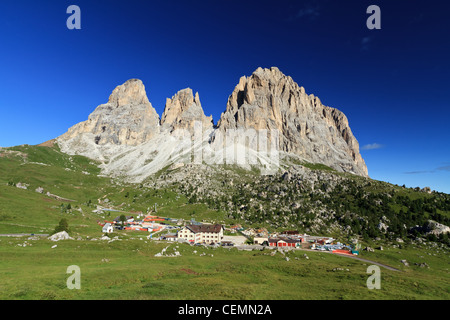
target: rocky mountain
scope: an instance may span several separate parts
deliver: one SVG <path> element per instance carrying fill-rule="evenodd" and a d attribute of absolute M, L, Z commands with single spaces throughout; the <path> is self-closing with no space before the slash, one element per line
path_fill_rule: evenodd
<path fill-rule="evenodd" d="M 324 164 L 340 171 L 351 172 L 363 176 L 368 176 L 367 167 L 359 152 L 359 145 L 350 128 L 347 117 L 340 111 L 323 105 L 318 97 L 307 95 L 304 88 L 297 85 L 292 78 L 284 75 L 278 68 L 273 67 L 269 69 L 258 68 L 250 77 L 242 77 L 228 100 L 226 111 L 222 115 L 218 124 L 219 130 L 240 129 L 268 130 L 270 136 L 274 131 L 278 132 L 279 146 L 281 151 L 298 155 L 305 161 Z"/>
<path fill-rule="evenodd" d="M 135 79 L 130 80 L 114 89 L 107 103 L 97 107 L 87 120 L 74 126 L 66 133 L 56 139 L 62 151 L 69 154 L 80 154 L 103 162 L 102 167 L 105 174 L 125 177 L 132 182 L 140 182 L 162 169 L 171 165 L 192 163 L 229 164 L 236 158 L 236 154 L 250 154 L 256 165 L 274 169 L 289 165 L 286 160 L 294 157 L 296 161 L 323 164 L 341 172 L 347 172 L 367 177 L 367 168 L 359 152 L 359 145 L 352 133 L 345 115 L 339 110 L 325 106 L 313 95 L 307 95 L 304 88 L 297 85 L 292 78 L 285 75 L 276 67 L 268 69 L 259 68 L 249 77 L 242 77 L 229 99 L 225 110 L 215 128 L 211 117 L 205 116 L 198 94 L 188 88 L 180 91 L 167 101 L 161 120 L 148 99 L 142 81 Z M 248 131 L 266 134 L 265 140 L 250 137 L 250 141 L 229 138 L 232 131 L 240 138 L 245 138 Z M 278 152 L 276 160 L 267 151 L 274 146 Z M 177 129 L 188 134 L 182 139 L 176 135 Z M 261 144 L 277 142 L 261 150 Z M 194 129 L 200 126 L 203 130 L 194 134 Z M 239 163 L 248 169 L 248 163 Z"/>

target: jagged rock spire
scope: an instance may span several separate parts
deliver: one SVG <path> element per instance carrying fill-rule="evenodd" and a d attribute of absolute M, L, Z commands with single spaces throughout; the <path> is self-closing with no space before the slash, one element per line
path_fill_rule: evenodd
<path fill-rule="evenodd" d="M 194 97 L 192 89 L 186 88 L 175 94 L 171 99 L 167 98 L 166 101 L 165 109 L 161 118 L 161 125 L 163 129 L 167 129 L 171 131 L 178 129 L 185 129 L 192 130 L 195 121 L 201 122 L 204 130 L 210 129 L 213 125 L 212 116 L 206 117 L 202 108 L 198 93 L 196 93 Z"/>

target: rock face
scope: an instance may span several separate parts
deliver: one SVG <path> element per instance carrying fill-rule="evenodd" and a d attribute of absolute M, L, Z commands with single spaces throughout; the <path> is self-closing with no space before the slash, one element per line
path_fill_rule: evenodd
<path fill-rule="evenodd" d="M 149 140 L 153 137 L 159 134 L 160 128 L 158 115 L 147 98 L 145 88 L 141 80 L 132 79 L 121 85 L 116 87 L 110 96 L 108 102 L 97 107 L 94 112 L 90 115 L 87 121 L 78 124 L 69 129 L 69 131 L 57 139 L 62 140 L 68 140 L 77 138 L 84 134 L 90 134 L 95 144 L 100 145 L 110 144 L 134 146 L 141 144 Z"/>
<path fill-rule="evenodd" d="M 193 96 L 193 91 L 189 88 L 177 92 L 171 99 L 167 98 L 165 109 L 161 118 L 161 125 L 163 130 L 168 130 L 172 132 L 178 129 L 185 129 L 191 132 L 194 130 L 194 125 L 196 121 L 201 122 L 204 130 L 209 129 L 213 127 L 213 121 L 212 116 L 206 117 L 201 105 L 198 92 Z"/>
<path fill-rule="evenodd" d="M 308 162 L 325 164 L 339 171 L 351 172 L 363 176 L 368 176 L 367 167 L 359 152 L 359 144 L 353 135 L 348 123 L 347 117 L 340 111 L 323 105 L 318 97 L 307 95 L 304 88 L 297 85 L 292 78 L 284 75 L 278 68 L 273 67 L 269 69 L 258 68 L 250 77 L 242 77 L 228 100 L 226 110 L 222 115 L 218 125 L 218 129 L 224 131 L 231 129 L 243 129 L 268 130 L 269 137 L 274 132 L 278 132 L 279 146 L 280 150 L 289 153 L 296 154 Z"/>

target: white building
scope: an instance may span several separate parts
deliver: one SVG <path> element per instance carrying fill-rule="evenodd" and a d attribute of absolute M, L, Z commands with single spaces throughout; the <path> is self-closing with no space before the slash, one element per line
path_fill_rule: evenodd
<path fill-rule="evenodd" d="M 112 233 L 114 231 L 114 227 L 109 223 L 107 223 L 103 226 L 102 231 L 104 233 Z"/>
<path fill-rule="evenodd" d="M 266 242 L 268 243 L 269 238 L 267 237 L 254 237 L 254 239 L 253 239 L 255 244 L 262 245 Z"/>
<path fill-rule="evenodd" d="M 223 238 L 223 233 L 224 229 L 222 225 L 218 224 L 213 225 L 205 224 L 200 225 L 189 225 L 182 228 L 177 234 L 178 238 L 186 240 L 191 243 L 208 243 L 206 244 L 215 243 L 219 243 Z"/>
<path fill-rule="evenodd" d="M 161 240 L 171 241 L 175 241 L 177 240 L 177 236 L 176 234 L 168 233 L 170 234 L 166 234 L 161 236 Z"/>

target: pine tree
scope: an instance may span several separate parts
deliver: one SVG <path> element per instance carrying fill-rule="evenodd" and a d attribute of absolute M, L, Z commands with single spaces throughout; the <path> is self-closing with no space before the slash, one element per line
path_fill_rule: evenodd
<path fill-rule="evenodd" d="M 63 217 L 60 221 L 58 226 L 56 227 L 55 228 L 53 233 L 58 233 L 63 231 L 67 231 L 65 232 L 69 233 L 69 226 L 67 220 L 64 218 Z"/>

